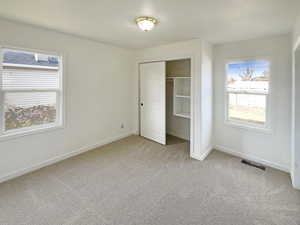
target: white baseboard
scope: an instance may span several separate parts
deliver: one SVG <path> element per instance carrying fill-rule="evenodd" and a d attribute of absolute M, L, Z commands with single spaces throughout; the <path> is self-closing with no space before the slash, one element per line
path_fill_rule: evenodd
<path fill-rule="evenodd" d="M 224 152 L 238 157 L 241 158 L 253 161 L 257 163 L 263 164 L 263 165 L 277 169 L 285 172 L 290 173 L 290 168 L 287 166 L 278 164 L 278 163 L 271 162 L 267 160 L 261 159 L 255 156 L 252 156 L 248 154 L 237 151 L 234 150 L 223 146 L 217 145 L 216 144 L 213 148 L 216 150 Z"/>
<path fill-rule="evenodd" d="M 19 170 L 0 177 L 0 183 L 10 180 L 23 175 L 34 171 L 53 164 L 66 159 L 83 153 L 105 145 L 121 139 L 132 135 L 133 133 L 134 132 L 130 132 L 128 133 L 127 133 L 105 139 L 101 141 L 91 145 L 85 146 L 81 148 L 63 155 L 58 156 L 43 162 L 30 167 Z"/>
<path fill-rule="evenodd" d="M 300 183 L 297 184 L 293 183 L 293 188 L 299 190 L 300 190 Z"/>
<path fill-rule="evenodd" d="M 209 146 L 206 150 L 205 152 L 198 156 L 198 155 L 191 153 L 191 158 L 201 161 L 205 160 L 212 150 L 213 149 L 212 146 Z"/>
<path fill-rule="evenodd" d="M 291 174 L 292 184 L 295 189 L 300 190 L 300 181 L 298 180 L 296 180 L 295 173 L 294 175 L 293 171 L 292 169 Z"/>

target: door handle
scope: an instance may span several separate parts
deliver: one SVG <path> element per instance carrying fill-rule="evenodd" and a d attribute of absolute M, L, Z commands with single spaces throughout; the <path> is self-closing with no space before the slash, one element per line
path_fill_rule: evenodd
<path fill-rule="evenodd" d="M 142 103 L 139 105 L 143 106 L 145 104 Z"/>

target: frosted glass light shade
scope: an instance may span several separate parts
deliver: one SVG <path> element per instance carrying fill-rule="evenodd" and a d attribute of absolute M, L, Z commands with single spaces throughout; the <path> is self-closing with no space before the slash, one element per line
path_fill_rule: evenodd
<path fill-rule="evenodd" d="M 140 17 L 136 19 L 136 22 L 139 28 L 144 31 L 148 31 L 152 30 L 157 22 L 158 21 L 154 18 L 150 17 Z"/>

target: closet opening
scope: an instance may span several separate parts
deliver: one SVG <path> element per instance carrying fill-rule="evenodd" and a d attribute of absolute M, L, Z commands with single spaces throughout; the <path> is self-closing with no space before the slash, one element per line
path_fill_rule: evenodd
<path fill-rule="evenodd" d="M 140 135 L 147 139 L 157 142 L 163 145 L 175 147 L 175 145 L 184 150 L 190 152 L 192 140 L 190 143 L 191 137 L 191 105 L 191 84 L 192 80 L 191 71 L 191 58 L 182 58 L 163 61 L 158 61 L 144 62 L 139 64 L 139 113 Z"/>
<path fill-rule="evenodd" d="M 191 101 L 191 59 L 181 59 L 179 60 L 174 60 L 166 61 L 166 145 L 170 145 L 184 143 L 190 141 L 190 123 Z"/>

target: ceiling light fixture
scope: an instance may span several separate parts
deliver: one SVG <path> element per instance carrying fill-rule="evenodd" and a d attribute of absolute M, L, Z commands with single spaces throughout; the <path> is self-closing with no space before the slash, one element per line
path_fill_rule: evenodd
<path fill-rule="evenodd" d="M 157 22 L 158 22 L 157 19 L 156 19 L 152 17 L 141 16 L 141 17 L 136 18 L 135 21 L 139 28 L 144 31 L 148 31 L 152 30 Z"/>

